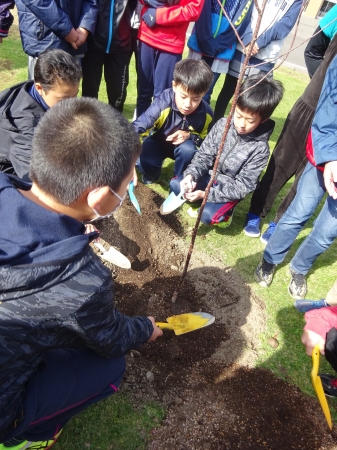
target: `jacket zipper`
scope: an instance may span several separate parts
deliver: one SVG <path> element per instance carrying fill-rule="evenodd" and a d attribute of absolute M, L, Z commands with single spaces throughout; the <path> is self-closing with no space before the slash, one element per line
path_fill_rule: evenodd
<path fill-rule="evenodd" d="M 113 30 L 113 24 L 114 6 L 114 0 L 111 0 L 110 8 L 109 25 L 109 30 L 108 41 L 106 49 L 106 53 L 109 53 L 112 40 Z"/>

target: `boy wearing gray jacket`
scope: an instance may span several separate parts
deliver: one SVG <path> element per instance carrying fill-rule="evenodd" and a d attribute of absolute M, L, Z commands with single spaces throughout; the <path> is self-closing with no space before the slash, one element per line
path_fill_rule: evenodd
<path fill-rule="evenodd" d="M 207 200 L 201 219 L 202 223 L 212 225 L 223 222 L 225 226 L 229 226 L 232 220 L 234 208 L 239 201 L 256 188 L 260 174 L 267 164 L 269 156 L 269 146 L 268 141 L 276 123 L 269 118 L 282 98 L 284 89 L 282 83 L 271 78 L 264 78 L 260 75 L 255 75 L 247 78 L 241 87 L 238 100 L 220 159 L 216 175 Z M 206 138 L 182 176 L 171 179 L 170 190 L 178 195 L 180 191 L 185 191 L 184 197 L 190 202 L 200 202 L 204 198 L 205 190 L 210 178 L 227 119 L 219 119 Z M 197 216 L 197 209 L 192 208 L 188 211 L 191 216 Z"/>

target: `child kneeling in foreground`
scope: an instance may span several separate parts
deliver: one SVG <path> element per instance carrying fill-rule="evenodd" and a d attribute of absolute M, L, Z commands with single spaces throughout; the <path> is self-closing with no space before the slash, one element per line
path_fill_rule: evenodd
<path fill-rule="evenodd" d="M 271 78 L 262 79 L 262 75 L 255 75 L 250 77 L 242 84 L 238 100 L 220 159 L 216 175 L 201 217 L 201 223 L 212 225 L 222 222 L 227 226 L 231 224 L 234 208 L 237 203 L 256 188 L 261 173 L 267 164 L 269 156 L 269 147 L 268 140 L 275 126 L 275 122 L 269 118 L 282 98 L 284 89 L 282 83 Z M 205 190 L 210 178 L 227 119 L 223 118 L 218 121 L 195 154 L 191 163 L 181 176 L 172 179 L 170 183 L 170 190 L 178 195 L 181 191 L 185 191 L 185 198 L 190 202 L 199 202 L 205 197 Z M 197 209 L 190 208 L 189 214 L 195 217 L 197 216 Z"/>
<path fill-rule="evenodd" d="M 155 324 L 153 317 L 129 317 L 119 312 L 114 305 L 114 285 L 111 272 L 88 245 L 99 236 L 97 232 L 85 233 L 85 223 L 111 215 L 122 203 L 133 175 L 134 164 L 140 153 L 139 138 L 125 118 L 110 106 L 91 98 L 65 99 L 46 112 L 34 133 L 30 171 L 31 184 L 0 172 L 0 211 L 3 225 L 0 231 L 0 322 L 1 332 L 0 355 L 0 449 L 49 449 L 57 439 L 62 429 L 70 419 L 92 404 L 114 394 L 117 390 L 125 369 L 125 353 L 149 341 L 153 341 L 163 333 Z"/>

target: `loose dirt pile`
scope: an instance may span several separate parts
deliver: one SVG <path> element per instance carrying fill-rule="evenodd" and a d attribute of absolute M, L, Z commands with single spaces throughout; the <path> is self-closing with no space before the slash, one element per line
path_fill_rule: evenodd
<path fill-rule="evenodd" d="M 188 275 L 175 304 L 170 301 L 180 276 L 187 249 L 182 237 L 184 231 L 175 215 L 159 216 L 158 209 L 164 199 L 142 184 L 136 190 L 143 216 L 138 215 L 128 201 L 114 219 L 104 221 L 99 225 L 102 241 L 115 246 L 132 261 L 132 270 L 125 270 L 110 266 L 116 277 L 116 297 L 118 309 L 127 315 L 152 315 L 159 321 L 164 321 L 168 316 L 188 312 L 206 311 L 216 317 L 215 323 L 203 329 L 179 336 L 166 330 L 163 337 L 132 352 L 128 357 L 128 369 L 120 390 L 127 393 L 134 405 L 154 400 L 164 404 L 168 414 L 161 427 L 152 431 L 149 450 L 249 449 L 337 449 L 335 433 L 329 432 L 316 400 L 305 396 L 296 388 L 275 377 L 270 371 L 254 368 L 259 346 L 258 336 L 264 330 L 265 316 L 264 303 L 252 294 L 239 276 L 220 262 L 200 252 L 194 251 Z"/>

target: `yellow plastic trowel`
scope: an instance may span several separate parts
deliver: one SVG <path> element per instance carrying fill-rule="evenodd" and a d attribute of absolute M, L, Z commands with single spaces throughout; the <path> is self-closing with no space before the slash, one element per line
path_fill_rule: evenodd
<path fill-rule="evenodd" d="M 168 322 L 156 322 L 157 326 L 162 329 L 169 329 L 174 331 L 176 335 L 181 335 L 204 327 L 210 325 L 215 322 L 215 317 L 207 313 L 201 312 L 197 312 L 195 313 L 190 313 L 182 314 L 170 317 L 165 320 Z"/>
<path fill-rule="evenodd" d="M 320 354 L 319 347 L 317 344 L 312 351 L 312 359 L 313 365 L 311 375 L 313 386 L 318 398 L 324 414 L 326 420 L 330 429 L 332 429 L 332 423 L 331 416 L 328 404 L 326 399 L 321 380 L 318 374 L 319 366 Z"/>

